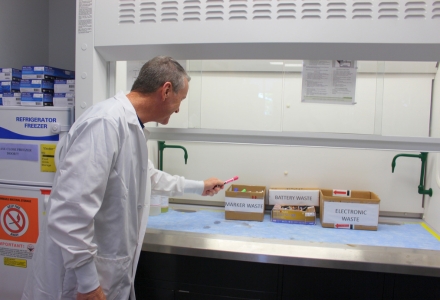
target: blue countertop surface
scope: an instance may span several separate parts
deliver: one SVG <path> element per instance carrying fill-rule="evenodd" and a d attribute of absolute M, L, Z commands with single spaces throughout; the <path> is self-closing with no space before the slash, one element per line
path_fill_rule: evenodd
<path fill-rule="evenodd" d="M 269 239 L 292 240 L 314 242 L 376 246 L 408 248 L 430 250 L 440 250 L 440 240 L 423 227 L 423 222 L 399 222 L 387 224 L 379 224 L 377 231 L 355 230 L 323 228 L 317 218 L 316 225 L 307 225 L 276 223 L 270 221 L 270 215 L 266 213 L 263 222 L 253 221 L 245 221 L 225 220 L 224 212 L 208 210 L 198 210 L 194 212 L 188 212 L 170 209 L 167 213 L 149 217 L 148 228 L 187 232 L 225 235 Z"/>

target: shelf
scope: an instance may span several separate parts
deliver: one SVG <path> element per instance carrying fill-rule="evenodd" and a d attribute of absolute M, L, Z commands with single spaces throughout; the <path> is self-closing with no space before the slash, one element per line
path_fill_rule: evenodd
<path fill-rule="evenodd" d="M 171 141 L 169 140 L 182 141 L 202 142 L 225 143 L 249 144 L 292 146 L 326 147 L 339 148 L 375 149 L 380 150 L 415 151 L 426 152 L 440 152 L 440 138 L 418 137 L 382 136 L 374 135 L 343 134 L 331 133 L 281 132 L 257 131 L 231 130 L 201 129 L 148 128 L 147 129 L 150 133 L 149 139 Z"/>

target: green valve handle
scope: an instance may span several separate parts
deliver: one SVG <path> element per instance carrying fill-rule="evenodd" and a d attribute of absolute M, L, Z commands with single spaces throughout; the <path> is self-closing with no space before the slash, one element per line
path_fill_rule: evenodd
<path fill-rule="evenodd" d="M 418 193 L 424 195 L 429 195 L 431 198 L 433 193 L 431 188 L 428 190 L 425 189 L 424 179 L 425 177 L 425 171 L 428 154 L 427 152 L 422 152 L 418 155 L 414 154 L 399 154 L 394 157 L 391 164 L 393 174 L 396 164 L 396 159 L 399 157 L 411 157 L 420 158 L 422 162 L 421 168 L 420 181 L 419 185 L 418 186 Z"/>
<path fill-rule="evenodd" d="M 179 148 L 183 150 L 184 152 L 184 156 L 185 164 L 187 164 L 188 154 L 186 148 L 182 147 L 184 146 L 176 145 L 167 145 L 166 146 L 165 141 L 158 141 L 159 155 L 159 170 L 163 171 L 163 153 L 164 149 L 169 148 Z"/>

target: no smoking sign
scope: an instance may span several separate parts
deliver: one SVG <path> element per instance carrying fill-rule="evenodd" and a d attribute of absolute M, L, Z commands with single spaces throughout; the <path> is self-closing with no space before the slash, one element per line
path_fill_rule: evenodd
<path fill-rule="evenodd" d="M 0 216 L 1 220 L 1 225 L 3 229 L 9 236 L 14 237 L 19 237 L 25 234 L 29 226 L 29 220 L 28 216 L 26 212 L 23 208 L 15 204 L 11 204 L 4 207 L 2 211 Z"/>
<path fill-rule="evenodd" d="M 33 193 L 36 197 L 9 195 L 0 195 L 0 241 L 3 240 L 27 243 L 36 243 L 39 231 L 39 204 L 44 203 L 44 195 L 38 190 Z"/>

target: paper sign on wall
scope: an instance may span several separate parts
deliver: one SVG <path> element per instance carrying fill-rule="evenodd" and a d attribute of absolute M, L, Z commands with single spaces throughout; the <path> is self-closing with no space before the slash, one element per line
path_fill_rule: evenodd
<path fill-rule="evenodd" d="M 302 102 L 334 103 L 339 104 L 355 104 L 355 95 L 356 77 L 357 65 L 356 61 L 350 60 L 305 60 L 304 62 L 302 76 Z"/>

